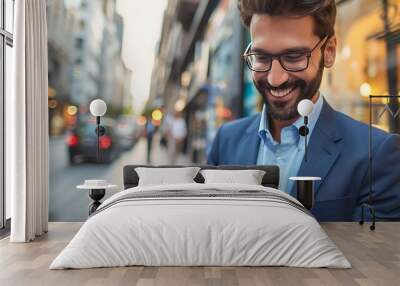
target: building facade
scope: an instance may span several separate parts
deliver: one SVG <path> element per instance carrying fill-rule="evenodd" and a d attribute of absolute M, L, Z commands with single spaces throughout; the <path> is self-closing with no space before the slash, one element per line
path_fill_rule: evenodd
<path fill-rule="evenodd" d="M 116 11 L 116 0 L 89 1 L 85 0 L 74 1 L 68 0 L 54 0 L 47 3 L 48 40 L 49 52 L 49 89 L 50 135 L 61 135 L 65 130 L 76 122 L 77 114 L 88 112 L 90 102 L 96 98 L 100 98 L 107 102 L 110 115 L 117 116 L 124 108 L 127 103 L 131 104 L 131 93 L 129 88 L 131 80 L 131 72 L 122 61 L 121 54 L 124 26 L 123 19 Z"/>

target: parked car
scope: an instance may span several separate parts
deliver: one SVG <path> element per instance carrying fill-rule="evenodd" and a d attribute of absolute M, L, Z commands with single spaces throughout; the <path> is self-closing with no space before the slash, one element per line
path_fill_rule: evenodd
<path fill-rule="evenodd" d="M 69 158 L 69 162 L 72 164 L 86 161 L 97 162 L 97 136 L 95 131 L 96 127 L 95 120 L 88 120 L 90 121 L 77 123 L 77 126 L 70 130 L 67 136 L 67 141 Z M 99 163 L 111 163 L 120 153 L 121 149 L 118 137 L 115 132 L 115 121 L 108 118 L 102 118 L 101 125 L 104 126 L 106 131 L 104 135 L 100 137 L 99 144 L 100 152 Z"/>
<path fill-rule="evenodd" d="M 116 133 L 118 134 L 120 141 L 121 148 L 124 150 L 128 150 L 132 148 L 136 143 L 138 140 L 140 136 L 140 127 L 133 116 L 120 116 L 117 121 L 117 126 Z"/>

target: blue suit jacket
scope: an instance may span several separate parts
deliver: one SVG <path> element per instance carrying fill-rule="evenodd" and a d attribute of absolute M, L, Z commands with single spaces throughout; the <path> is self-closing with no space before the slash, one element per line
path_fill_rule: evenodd
<path fill-rule="evenodd" d="M 324 99 L 323 107 L 310 139 L 309 142 L 307 163 L 303 160 L 299 170 L 298 176 L 318 176 L 323 179 L 315 184 L 315 203 L 312 212 L 317 219 L 323 221 L 351 221 L 360 218 L 360 205 L 364 202 L 368 202 L 369 179 L 368 164 L 369 145 L 368 141 L 369 135 L 368 126 L 332 109 Z M 372 166 L 374 182 L 373 187 L 373 204 L 375 208 L 377 217 L 383 219 L 400 219 L 400 136 L 392 134 L 373 128 L 372 135 L 373 162 Z M 256 165 L 260 141 L 258 131 L 261 115 L 256 115 L 230 122 L 221 126 L 217 133 L 207 163 L 214 165 Z M 370 220 L 370 213 L 366 210 L 366 218 Z"/>

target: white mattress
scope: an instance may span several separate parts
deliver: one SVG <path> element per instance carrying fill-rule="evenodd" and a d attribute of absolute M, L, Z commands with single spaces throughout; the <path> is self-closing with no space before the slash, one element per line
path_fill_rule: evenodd
<path fill-rule="evenodd" d="M 138 187 L 123 191 L 107 199 L 101 206 L 98 213 L 88 219 L 72 240 L 51 264 L 50 269 L 104 267 L 135 265 L 158 266 L 277 266 L 348 268 L 352 266 L 313 217 L 292 204 L 301 205 L 295 199 L 276 189 L 251 185 L 213 184 L 186 184 Z M 186 190 L 204 192 L 208 190 L 228 191 L 237 190 L 261 190 L 282 198 L 291 204 L 272 199 L 238 197 L 198 197 L 146 198 L 118 201 L 123 197 L 139 192 L 168 190 Z"/>

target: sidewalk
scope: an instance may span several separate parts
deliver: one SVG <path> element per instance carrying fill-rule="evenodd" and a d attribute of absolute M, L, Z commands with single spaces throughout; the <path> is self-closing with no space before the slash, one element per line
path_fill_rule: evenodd
<path fill-rule="evenodd" d="M 150 163 L 147 163 L 146 156 L 147 158 L 147 142 L 145 138 L 141 138 L 136 144 L 133 150 L 130 155 L 133 160 L 135 164 L 161 165 L 171 165 L 171 158 L 169 154 L 169 150 L 165 148 L 160 146 L 160 136 L 157 132 L 154 136 L 152 144 L 151 161 Z M 184 154 L 180 154 L 173 165 L 191 165 L 193 164 L 189 158 L 189 157 Z"/>

